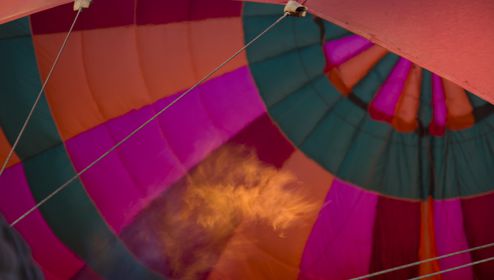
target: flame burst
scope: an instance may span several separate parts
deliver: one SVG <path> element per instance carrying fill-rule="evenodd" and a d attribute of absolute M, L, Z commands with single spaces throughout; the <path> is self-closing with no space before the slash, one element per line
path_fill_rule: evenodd
<path fill-rule="evenodd" d="M 226 245 L 235 232 L 241 230 L 240 223 L 259 223 L 267 225 L 282 238 L 285 230 L 295 225 L 307 215 L 311 215 L 317 211 L 318 203 L 309 199 L 301 190 L 301 186 L 292 174 L 262 163 L 254 153 L 244 148 L 230 146 L 221 148 L 196 167 L 185 179 L 153 203 L 147 211 L 153 213 L 151 217 L 147 217 L 146 228 L 141 234 L 141 240 L 150 238 L 148 230 L 152 230 L 158 245 L 164 254 L 167 264 L 166 274 L 173 279 L 198 279 L 205 278 L 218 259 Z"/>

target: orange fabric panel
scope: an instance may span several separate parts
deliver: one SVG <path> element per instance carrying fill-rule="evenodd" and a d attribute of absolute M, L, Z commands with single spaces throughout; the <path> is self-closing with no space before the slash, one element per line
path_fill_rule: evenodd
<path fill-rule="evenodd" d="M 287 230 L 281 238 L 269 226 L 259 224 L 255 225 L 244 223 L 236 230 L 236 234 L 232 237 L 209 277 L 211 279 L 297 279 L 299 272 L 299 265 L 306 242 L 317 216 L 317 210 L 314 216 L 307 217 L 297 225 Z M 305 194 L 322 206 L 326 195 L 333 180 L 333 176 L 297 150 L 286 162 L 282 169 L 292 172 L 301 182 Z"/>
<path fill-rule="evenodd" d="M 474 124 L 473 108 L 463 88 L 445 79 L 442 80 L 445 96 L 445 100 L 447 107 L 448 114 L 447 119 L 447 125 L 448 129 L 453 130 L 457 130 L 464 129 L 470 127 Z"/>
<path fill-rule="evenodd" d="M 65 140 L 105 120 L 99 109 L 93 97 L 86 73 L 82 44 L 82 38 L 83 34 L 80 32 L 73 32 L 70 39 L 46 87 L 45 93 L 52 113 L 63 139 Z M 49 34 L 51 35 L 33 36 L 38 65 L 44 79 L 64 38 L 65 34 Z"/>
<path fill-rule="evenodd" d="M 400 97 L 392 123 L 396 130 L 403 132 L 411 132 L 417 129 L 418 125 L 417 116 L 420 103 L 421 87 L 421 77 L 422 69 L 414 64 L 409 73 L 402 93 Z"/>
<path fill-rule="evenodd" d="M 121 115 L 133 109 L 137 109 L 169 95 L 176 93 L 189 87 L 198 80 L 201 75 L 211 70 L 243 45 L 243 34 L 240 18 L 220 18 L 201 21 L 175 23 L 164 25 L 130 26 L 74 32 L 70 40 L 46 90 L 47 98 L 63 139 L 66 140 L 105 121 Z M 35 48 L 42 77 L 46 76 L 65 33 L 34 35 Z M 220 75 L 246 65 L 246 58 L 244 54 L 219 71 L 215 76 Z"/>
<path fill-rule="evenodd" d="M 219 18 L 204 21 L 175 23 L 166 25 L 146 25 L 137 27 L 137 41 L 142 71 L 153 99 L 158 99 L 176 92 L 192 85 L 243 46 L 243 33 L 241 18 Z M 241 55 L 232 61 L 214 75 L 215 77 L 238 68 L 247 64 L 245 53 Z"/>
<path fill-rule="evenodd" d="M 421 202 L 421 221 L 420 238 L 419 259 L 422 260 L 435 257 L 437 256 L 435 240 L 434 227 L 434 222 L 433 201 L 431 197 L 426 201 Z M 419 275 L 425 275 L 440 271 L 438 260 L 434 261 L 420 264 L 419 269 Z M 438 280 L 443 278 L 439 275 L 427 279 Z"/>
<path fill-rule="evenodd" d="M 12 147 L 6 137 L 2 129 L 0 129 L 0 168 L 4 161 L 7 157 L 9 152 Z M 7 167 L 11 166 L 19 162 L 20 162 L 20 160 L 16 154 L 15 155 L 15 151 L 9 162 L 7 165 Z"/>
<path fill-rule="evenodd" d="M 329 70 L 328 77 L 334 85 L 342 94 L 347 95 L 351 92 L 352 88 L 364 77 L 365 77 L 375 64 L 387 54 L 387 50 L 379 46 L 375 45 L 362 52 L 340 65 Z"/>
<path fill-rule="evenodd" d="M 66 3 L 73 2 L 73 0 L 25 0 L 21 1 L 17 0 L 4 0 L 0 2 L 0 24 L 8 22 L 22 17 Z"/>
<path fill-rule="evenodd" d="M 491 75 L 494 71 L 494 38 L 492 30 L 494 23 L 494 0 L 421 0 L 407 1 L 385 0 L 378 1 L 360 0 L 345 1 L 337 0 L 309 0 L 307 5 L 312 13 L 341 26 L 374 42 L 440 76 L 448 79 L 494 104 L 494 80 Z M 287 3 L 283 0 L 248 0 L 256 2 L 264 2 Z"/>

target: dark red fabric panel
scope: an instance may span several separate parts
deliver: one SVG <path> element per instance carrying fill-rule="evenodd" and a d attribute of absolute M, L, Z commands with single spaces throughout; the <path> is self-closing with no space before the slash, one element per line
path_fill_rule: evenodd
<path fill-rule="evenodd" d="M 83 30 L 110 27 L 129 25 L 134 22 L 134 9 L 135 5 L 134 0 L 94 0 L 90 7 L 82 12 L 74 29 L 75 30 Z M 31 21 L 33 34 L 40 34 L 62 32 L 67 32 L 74 18 L 75 13 L 72 9 L 72 4 L 67 4 L 31 16 Z"/>
<path fill-rule="evenodd" d="M 374 239 L 370 271 L 374 272 L 417 261 L 418 259 L 420 236 L 420 202 L 411 202 L 383 197 L 379 197 L 376 212 L 376 218 L 374 226 Z M 418 267 L 412 267 L 373 278 L 374 279 L 408 279 L 418 275 Z"/>
<path fill-rule="evenodd" d="M 162 0 L 139 0 L 137 6 L 137 24 L 160 24 L 174 22 L 193 20 L 200 20 L 210 18 L 237 17 L 241 14 L 242 1 L 226 0 L 182 0 L 178 1 Z"/>
<path fill-rule="evenodd" d="M 208 18 L 219 18 L 240 16 L 242 3 L 240 1 L 226 0 L 121 0 L 94 0 L 89 9 L 84 10 L 75 26 L 75 30 L 85 30 L 129 25 L 134 24 L 134 20 L 138 24 L 162 24 L 176 22 L 207 19 Z M 67 4 L 31 16 L 33 34 L 41 34 L 61 32 L 66 32 L 69 28 L 74 18 L 75 13 L 72 9 L 72 4 Z"/>
<path fill-rule="evenodd" d="M 465 233 L 470 247 L 478 246 L 494 242 L 494 221 L 492 218 L 492 213 L 494 213 L 494 194 L 488 194 L 490 195 L 481 196 L 462 200 L 462 204 L 464 220 Z M 473 266 L 475 275 L 477 279 L 494 279 L 494 261 Z M 476 261 L 494 256 L 494 248 L 490 248 L 471 252 L 472 260 Z"/>
<path fill-rule="evenodd" d="M 263 115 L 254 121 L 234 137 L 231 141 L 231 143 L 240 144 L 245 145 L 243 146 L 254 148 L 260 160 L 280 168 L 295 150 L 293 146 L 280 131 L 278 127 L 274 124 L 268 115 Z"/>

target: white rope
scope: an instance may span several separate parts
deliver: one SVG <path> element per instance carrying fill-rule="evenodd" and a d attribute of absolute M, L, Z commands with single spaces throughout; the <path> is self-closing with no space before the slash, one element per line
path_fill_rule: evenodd
<path fill-rule="evenodd" d="M 380 271 L 369 274 L 362 276 L 350 279 L 351 280 L 360 280 L 369 278 L 377 276 L 395 271 L 411 267 L 425 263 L 450 257 L 470 252 L 487 248 L 492 247 L 494 246 L 494 242 L 470 248 L 450 253 L 435 257 L 422 260 L 407 264 L 398 266 Z"/>
<path fill-rule="evenodd" d="M 46 86 L 49 81 L 62 53 L 65 48 L 71 34 L 81 12 L 82 8 L 77 11 L 71 26 L 62 44 L 43 84 L 24 122 L 10 150 L 5 160 L 4 161 L 0 170 L 0 175 L 1 177 L 14 153 L 15 150 L 28 125 L 37 106 L 43 95 Z"/>
<path fill-rule="evenodd" d="M 428 278 L 442 274 L 461 269 L 471 266 L 477 265 L 478 264 L 485 263 L 490 261 L 494 261 L 494 257 L 490 257 L 488 258 L 482 259 L 478 261 L 468 263 L 454 267 L 440 271 L 417 277 L 409 279 L 412 280 L 416 280 Z"/>
<path fill-rule="evenodd" d="M 9 225 L 13 227 L 18 223 L 64 189 L 86 172 L 96 164 L 107 156 L 154 120 L 180 100 L 208 79 L 223 67 L 260 38 L 289 15 L 285 13 L 273 23 L 236 52 L 206 75 L 189 89 L 181 94 L 170 103 L 134 130 L 108 150 L 63 184 L 58 187 L 51 193 L 22 215 Z"/>

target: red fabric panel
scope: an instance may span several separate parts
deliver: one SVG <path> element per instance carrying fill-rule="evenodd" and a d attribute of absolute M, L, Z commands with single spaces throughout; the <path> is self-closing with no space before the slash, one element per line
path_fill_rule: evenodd
<path fill-rule="evenodd" d="M 420 236 L 420 202 L 412 202 L 383 197 L 380 197 L 377 204 L 376 214 L 376 218 L 374 226 L 374 238 L 372 256 L 370 271 L 374 272 L 417 261 L 418 259 Z M 382 275 L 372 279 L 409 279 L 418 275 L 418 267 L 413 267 Z"/>
<path fill-rule="evenodd" d="M 247 127 L 235 136 L 231 141 L 232 143 L 245 145 L 247 147 L 255 148 L 259 159 L 265 162 L 280 168 L 295 150 L 295 149 L 280 131 L 278 127 L 274 124 L 268 115 L 263 115 L 254 121 Z"/>
<path fill-rule="evenodd" d="M 242 3 L 240 1 L 226 0 L 195 0 L 197 1 L 183 0 L 178 1 L 162 0 L 158 1 L 154 0 L 140 0 L 137 4 L 137 24 L 159 24 L 189 20 L 200 20 L 210 18 L 237 17 L 241 15 L 241 7 Z"/>
<path fill-rule="evenodd" d="M 494 194 L 488 194 L 490 195 L 481 196 L 462 200 L 462 205 L 464 217 L 464 224 L 466 236 L 470 247 L 478 246 L 494 242 L 494 221 L 492 218 L 492 213 L 494 213 Z M 494 262 L 490 262 L 476 265 L 473 268 L 476 278 L 481 279 L 494 279 Z M 476 261 L 494 256 L 494 248 L 491 248 L 475 251 L 471 253 L 472 261 Z"/>
<path fill-rule="evenodd" d="M 85 30 L 130 25 L 136 23 L 140 25 L 147 24 L 160 24 L 184 21 L 200 20 L 211 18 L 238 17 L 241 13 L 241 2 L 228 0 L 179 0 L 181 1 L 171 0 L 103 0 L 101 1 L 95 1 L 91 4 L 90 8 L 83 11 L 74 29 L 77 30 Z M 44 12 L 32 15 L 31 18 L 33 34 L 41 34 L 62 32 L 66 32 L 69 28 L 76 13 L 72 11 L 72 4 L 67 4 Z"/>
<path fill-rule="evenodd" d="M 90 7 L 82 12 L 74 29 L 75 30 L 83 30 L 108 27 L 112 27 L 132 24 L 134 21 L 134 0 L 121 0 L 117 2 L 107 0 L 93 1 Z M 73 4 L 67 4 L 31 16 L 32 34 L 39 34 L 63 32 L 67 32 L 74 18 L 75 13 L 72 9 Z"/>

